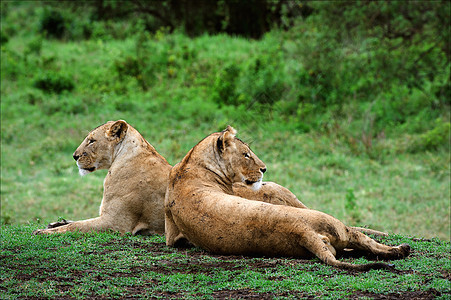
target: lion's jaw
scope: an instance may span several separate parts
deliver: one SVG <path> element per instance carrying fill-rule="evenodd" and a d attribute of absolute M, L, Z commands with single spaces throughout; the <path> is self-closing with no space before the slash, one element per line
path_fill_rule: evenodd
<path fill-rule="evenodd" d="M 79 170 L 79 174 L 80 176 L 84 176 L 95 171 L 97 168 L 96 166 L 89 168 L 83 168 L 78 161 L 76 163 Z"/>
<path fill-rule="evenodd" d="M 261 188 L 262 184 L 263 174 L 262 174 L 259 179 L 255 181 L 256 180 L 251 180 L 247 179 L 244 175 L 241 175 L 241 181 L 251 188 L 253 191 L 257 191 Z"/>
<path fill-rule="evenodd" d="M 251 185 L 252 190 L 256 191 L 260 190 L 260 189 L 262 185 L 262 177 L 259 181 L 255 182 Z"/>

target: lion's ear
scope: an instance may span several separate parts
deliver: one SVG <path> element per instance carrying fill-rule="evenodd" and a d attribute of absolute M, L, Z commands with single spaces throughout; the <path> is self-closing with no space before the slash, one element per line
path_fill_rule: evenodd
<path fill-rule="evenodd" d="M 106 134 L 107 138 L 111 139 L 112 140 L 116 140 L 116 142 L 118 142 L 122 141 L 126 134 L 128 128 L 128 124 L 124 121 L 123 120 L 119 120 L 112 124 L 110 128 L 107 130 Z"/>
<path fill-rule="evenodd" d="M 225 149 L 229 147 L 234 146 L 234 139 L 236 134 L 236 130 L 232 127 L 229 124 L 226 129 L 222 131 L 221 135 L 220 136 L 217 141 L 217 147 L 219 152 L 222 153 Z"/>
<path fill-rule="evenodd" d="M 236 129 L 235 130 L 232 126 L 228 125 L 226 129 L 225 128 L 224 132 L 228 132 L 232 134 L 234 136 L 231 138 L 234 138 L 237 132 Z"/>

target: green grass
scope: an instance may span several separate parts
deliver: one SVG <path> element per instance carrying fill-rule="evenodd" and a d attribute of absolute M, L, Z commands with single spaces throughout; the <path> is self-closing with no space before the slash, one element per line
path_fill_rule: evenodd
<path fill-rule="evenodd" d="M 317 259 L 305 260 L 286 258 L 255 258 L 251 257 L 211 255 L 197 248 L 179 250 L 166 247 L 163 236 L 135 237 L 128 235 L 123 236 L 113 233 L 89 234 L 72 233 L 48 236 L 32 236 L 31 232 L 43 225 L 35 224 L 2 226 L 2 249 L 0 255 L 0 287 L 2 298 L 10 299 L 30 297 L 43 298 L 126 298 L 130 297 L 193 298 L 204 299 L 217 298 L 223 295 L 259 295 L 264 298 L 279 297 L 297 298 L 311 296 L 325 298 L 344 298 L 357 295 L 392 295 L 432 295 L 445 299 L 451 295 L 449 282 L 451 270 L 450 243 L 434 239 L 430 240 L 414 239 L 396 235 L 381 239 L 384 243 L 394 245 L 406 242 L 412 246 L 412 255 L 405 259 L 393 262 L 397 271 L 392 272 L 380 270 L 364 273 L 339 270 L 320 263 Z M 346 259 L 355 263 L 366 263 L 366 258 Z"/>

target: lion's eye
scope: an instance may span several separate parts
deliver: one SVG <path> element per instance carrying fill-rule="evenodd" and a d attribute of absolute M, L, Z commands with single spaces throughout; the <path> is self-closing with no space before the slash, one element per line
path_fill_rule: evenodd
<path fill-rule="evenodd" d="M 89 141 L 88 139 L 88 145 L 92 144 L 96 141 L 94 139 L 90 139 Z"/>
<path fill-rule="evenodd" d="M 247 158 L 251 157 L 250 156 L 249 153 L 244 153 L 244 157 Z"/>

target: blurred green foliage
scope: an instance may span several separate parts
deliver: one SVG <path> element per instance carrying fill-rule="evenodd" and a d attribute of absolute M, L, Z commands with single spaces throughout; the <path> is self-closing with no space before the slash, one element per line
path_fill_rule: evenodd
<path fill-rule="evenodd" d="M 240 107 L 277 118 L 299 132 L 320 131 L 335 134 L 344 139 L 354 153 L 366 153 L 375 159 L 383 154 L 383 141 L 387 136 L 394 137 L 409 133 L 409 143 L 399 143 L 394 152 L 433 150 L 442 147 L 449 149 L 449 97 L 450 91 L 449 32 L 449 19 L 446 14 L 450 7 L 447 1 L 415 2 L 316 2 L 304 1 L 293 3 L 263 1 L 259 10 L 271 11 L 272 31 L 265 34 L 258 43 L 237 38 L 226 46 L 224 36 L 219 35 L 212 39 L 214 46 L 205 35 L 192 40 L 181 32 L 189 30 L 183 26 L 175 27 L 176 12 L 167 11 L 179 2 L 164 1 L 159 4 L 151 3 L 131 2 L 122 6 L 116 1 L 99 1 L 90 3 L 76 4 L 62 3 L 39 4 L 2 2 L 2 78 L 12 82 L 24 80 L 31 82 L 28 86 L 59 94 L 72 91 L 75 87 L 85 95 L 106 93 L 112 97 L 131 95 L 138 89 L 145 91 L 163 85 L 169 87 L 182 86 L 201 91 L 202 98 L 221 107 Z M 88 51 L 111 52 L 101 69 L 72 69 L 69 55 L 44 50 L 51 44 L 50 38 L 69 40 L 89 39 L 86 45 Z M 198 14 L 206 14 L 208 6 L 216 7 L 215 18 L 225 18 L 228 10 L 236 10 L 242 5 L 231 1 L 219 1 L 205 6 Z M 171 19 L 171 25 L 152 30 L 148 22 L 157 22 L 163 18 Z M 208 21 L 196 25 L 197 31 L 209 32 Z M 133 109 L 133 103 L 112 105 L 121 110 Z M 31 20 L 22 27 L 18 26 L 27 12 Z M 118 48 L 104 43 L 108 41 L 117 41 Z M 23 44 L 9 42 L 14 37 L 21 40 Z M 186 16 L 180 16 L 180 22 L 187 24 Z M 92 100 L 88 105 L 103 104 Z M 188 7 L 191 2 L 179 1 Z M 73 47 L 74 52 L 81 51 L 79 47 Z M 227 32 L 225 24 L 221 30 Z"/>

